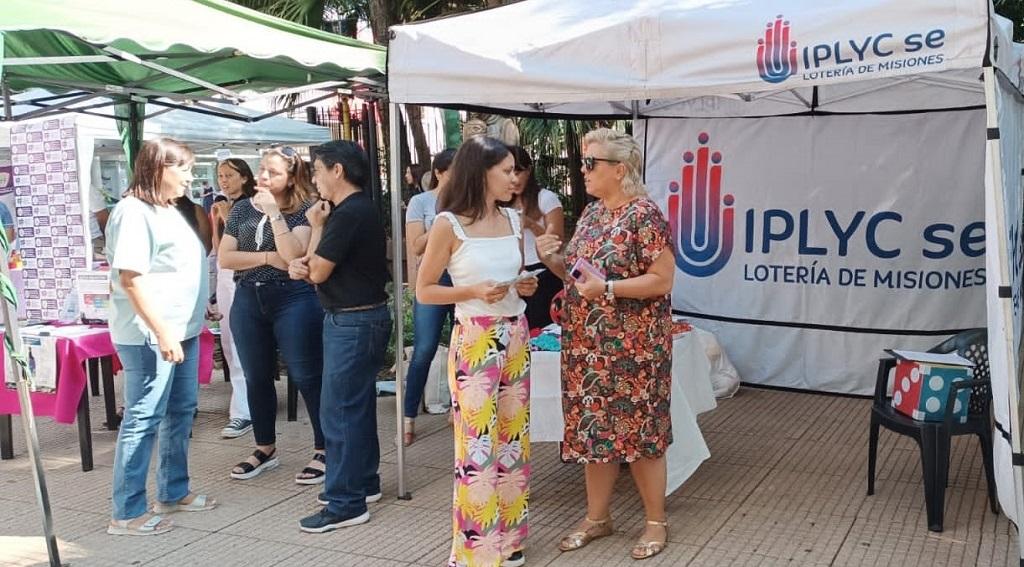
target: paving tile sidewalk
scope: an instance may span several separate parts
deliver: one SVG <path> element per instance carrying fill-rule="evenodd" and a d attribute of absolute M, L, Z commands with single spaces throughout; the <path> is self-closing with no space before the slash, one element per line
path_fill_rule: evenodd
<path fill-rule="evenodd" d="M 1018 535 L 1006 518 L 988 511 L 977 442 L 969 439 L 955 440 L 946 506 L 946 531 L 936 535 L 926 530 L 919 455 L 912 441 L 882 433 L 876 496 L 865 497 L 868 400 L 745 388 L 699 420 L 713 456 L 668 501 L 670 545 L 661 556 L 642 562 L 642 566 L 821 565 L 1015 566 Z M 450 517 L 452 441 L 444 416 L 424 416 L 417 422 L 418 441 L 406 451 L 408 500 L 397 500 L 395 398 L 382 398 L 379 405 L 384 500 L 371 506 L 372 522 L 325 535 L 302 534 L 296 526 L 299 518 L 315 510 L 316 487 L 297 486 L 291 479 L 309 458 L 311 442 L 308 424 L 302 412 L 297 423 L 285 423 L 282 391 L 279 441 L 282 467 L 251 481 L 230 480 L 229 468 L 250 452 L 249 439 L 222 440 L 218 433 L 226 419 L 229 385 L 218 380 L 202 390 L 193 441 L 191 466 L 195 489 L 214 494 L 222 506 L 207 514 L 177 514 L 175 531 L 155 538 L 110 537 L 104 531 L 109 512 L 114 433 L 99 429 L 103 399 L 92 398 L 96 470 L 80 472 L 76 428 L 38 420 L 62 558 L 71 565 L 212 566 L 330 565 L 379 567 L 444 565 L 450 542 Z M 534 444 L 530 535 L 527 559 L 530 566 L 640 565 L 627 555 L 642 526 L 643 512 L 628 474 L 621 477 L 612 509 L 617 533 L 574 553 L 560 554 L 556 543 L 585 510 L 581 467 L 559 462 L 556 444 Z M 47 564 L 41 528 L 19 421 L 15 418 L 16 460 L 0 462 L 0 565 L 25 566 Z"/>

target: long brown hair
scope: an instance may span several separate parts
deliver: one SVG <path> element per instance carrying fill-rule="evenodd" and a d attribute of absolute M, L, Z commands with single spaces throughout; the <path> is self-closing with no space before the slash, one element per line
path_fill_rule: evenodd
<path fill-rule="evenodd" d="M 273 156 L 279 156 L 288 166 L 288 179 L 286 207 L 281 208 L 282 213 L 293 213 L 304 203 L 311 200 L 316 194 L 316 190 L 312 182 L 308 166 L 301 156 L 291 149 L 291 156 L 286 152 L 286 148 L 276 147 L 267 150 L 263 155 L 261 161 Z"/>
<path fill-rule="evenodd" d="M 508 148 L 499 140 L 483 136 L 475 136 L 464 142 L 456 153 L 451 167 L 449 183 L 439 197 L 438 210 L 446 211 L 475 220 L 482 218 L 487 211 L 486 194 L 486 176 L 488 170 L 502 162 L 510 153 Z"/>
<path fill-rule="evenodd" d="M 167 206 L 170 201 L 162 195 L 162 180 L 165 167 L 179 167 L 194 164 L 194 152 L 184 144 L 170 138 L 159 138 L 144 142 L 135 161 L 132 180 L 123 196 L 133 196 L 149 204 L 159 206 Z"/>
<path fill-rule="evenodd" d="M 523 213 L 525 217 L 538 221 L 543 217 L 539 204 L 539 196 L 541 189 L 534 172 L 533 167 L 533 161 L 525 149 L 519 146 L 508 146 L 515 160 L 515 168 L 518 172 L 529 171 L 529 176 L 527 179 L 520 197 L 523 205 Z"/>

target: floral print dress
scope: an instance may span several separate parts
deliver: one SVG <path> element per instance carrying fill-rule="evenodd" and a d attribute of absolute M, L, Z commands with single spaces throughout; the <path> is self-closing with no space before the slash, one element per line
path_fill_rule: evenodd
<path fill-rule="evenodd" d="M 567 282 L 562 325 L 562 377 L 565 430 L 562 459 L 582 463 L 632 462 L 640 458 L 656 458 L 662 456 L 672 440 L 670 413 L 672 324 L 669 295 L 650 299 L 585 300 L 571 282 Z M 611 211 L 598 200 L 586 208 L 566 249 L 567 272 L 580 257 L 603 270 L 609 280 L 621 280 L 644 275 L 670 242 L 668 223 L 655 203 L 646 197 L 639 197 Z"/>

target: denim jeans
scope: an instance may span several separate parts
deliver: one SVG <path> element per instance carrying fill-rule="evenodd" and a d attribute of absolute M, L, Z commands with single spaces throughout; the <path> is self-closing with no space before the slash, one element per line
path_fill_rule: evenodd
<path fill-rule="evenodd" d="M 165 503 L 177 502 L 189 494 L 188 451 L 194 411 L 197 405 L 199 340 L 194 337 L 181 342 L 184 359 L 179 365 L 164 361 L 157 344 L 133 345 L 114 345 L 124 369 L 124 414 L 115 450 L 112 492 L 113 518 L 117 520 L 135 519 L 147 512 L 146 482 L 154 442 L 159 435 L 157 474 L 157 499 Z"/>
<path fill-rule="evenodd" d="M 430 366 L 435 356 L 439 343 L 445 319 L 454 322 L 454 309 L 452 305 L 442 305 L 422 304 L 414 300 L 413 308 L 414 340 L 413 353 L 408 367 L 404 400 L 404 417 L 416 418 L 422 405 L 424 389 L 429 373 Z M 439 281 L 440 285 L 452 286 L 450 276 L 445 271 Z"/>
<path fill-rule="evenodd" d="M 391 331 L 391 317 L 389 307 L 381 306 L 367 311 L 326 313 L 323 326 L 324 372 L 321 405 L 321 419 L 326 440 L 326 468 L 325 491 L 329 511 L 337 516 L 354 517 L 366 511 L 365 497 L 380 492 L 379 462 L 380 450 L 377 432 L 376 377 L 383 364 Z"/>
<path fill-rule="evenodd" d="M 238 283 L 230 315 L 230 325 L 236 349 L 246 377 L 247 395 L 256 445 L 273 445 L 276 441 L 276 420 L 278 401 L 275 380 L 278 375 L 278 348 L 283 357 L 289 376 L 301 394 L 306 406 L 313 430 L 315 449 L 324 449 L 324 443 L 320 417 L 321 377 L 323 368 L 321 339 L 323 312 L 312 286 L 302 281 L 276 281 L 254 284 L 243 280 Z"/>

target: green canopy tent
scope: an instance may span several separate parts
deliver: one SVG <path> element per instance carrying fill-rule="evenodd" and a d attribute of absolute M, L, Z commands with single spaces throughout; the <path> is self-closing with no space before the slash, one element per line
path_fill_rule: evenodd
<path fill-rule="evenodd" d="M 85 3 L 72 0 L 4 0 L 0 5 L 0 78 L 6 106 L 10 92 L 39 86 L 60 93 L 29 102 L 39 107 L 34 113 L 19 116 L 19 121 L 69 111 L 94 113 L 113 105 L 128 130 L 124 136 L 135 140 L 136 147 L 127 148 L 131 164 L 138 143 L 147 104 L 169 109 L 178 108 L 251 122 L 291 109 L 287 106 L 256 118 L 208 104 L 212 102 L 243 102 L 316 90 L 324 91 L 321 100 L 341 92 L 372 97 L 383 90 L 384 48 L 282 20 L 221 0 L 168 0 L 142 3 L 125 0 L 95 0 Z M 13 119 L 8 111 L 0 119 Z"/>
<path fill-rule="evenodd" d="M 54 94 L 18 101 L 38 108 L 16 116 L 19 121 L 73 112 L 118 118 L 129 164 L 141 145 L 144 119 L 176 108 L 253 123 L 291 109 L 290 105 L 258 116 L 235 111 L 223 105 L 316 91 L 320 94 L 301 103 L 305 105 L 343 93 L 367 97 L 379 97 L 384 89 L 385 49 L 269 16 L 220 0 L 164 0 L 155 3 L 124 0 L 1 0 L 0 5 L 0 92 L 3 102 L 0 120 L 14 120 L 10 94 L 41 86 Z M 44 529 L 51 566 L 60 564 L 25 373 L 19 369 L 18 389 L 29 455 L 34 469 L 37 495 L 44 519 Z M 3 242 L 0 264 L 6 301 L 0 300 L 3 321 L 10 321 L 10 301 L 14 299 L 6 262 L 7 244 Z M 11 345 L 20 345 L 16 325 L 8 325 Z M 147 115 L 147 107 L 159 107 Z"/>

